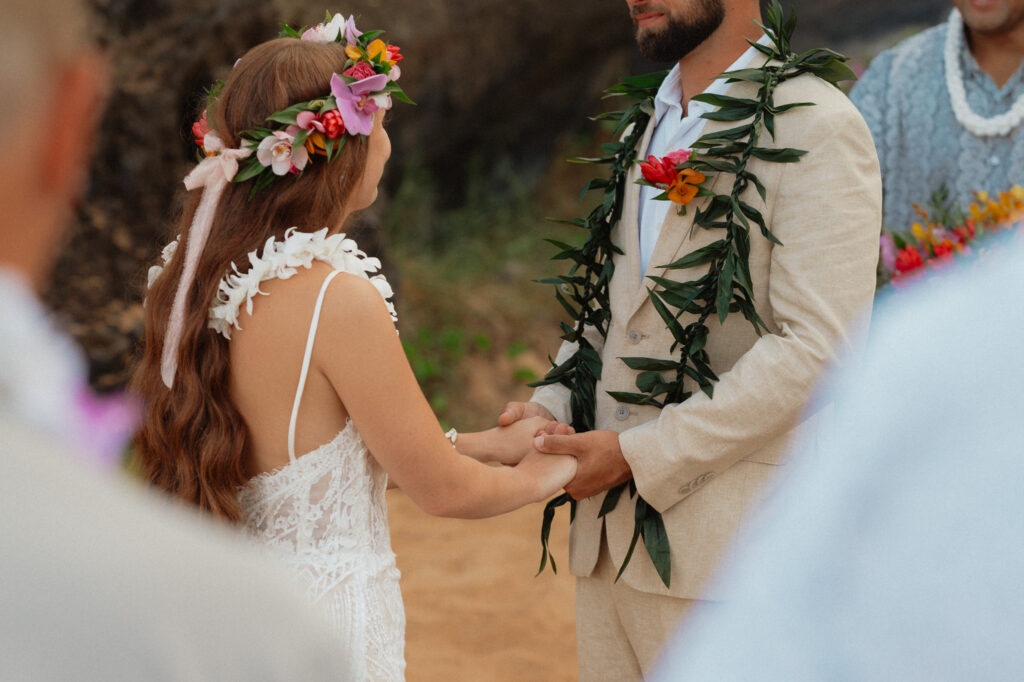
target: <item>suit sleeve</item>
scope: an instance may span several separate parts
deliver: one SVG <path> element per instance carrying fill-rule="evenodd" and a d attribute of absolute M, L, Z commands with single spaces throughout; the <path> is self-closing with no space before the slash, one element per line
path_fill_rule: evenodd
<path fill-rule="evenodd" d="M 778 144 L 809 150 L 798 163 L 787 164 L 779 175 L 771 213 L 765 214 L 774 233 L 784 245 L 772 249 L 766 294 L 776 333 L 762 335 L 730 370 L 721 374 L 712 400 L 698 390 L 685 402 L 663 408 L 659 418 L 619 434 L 622 450 L 632 469 L 639 492 L 657 511 L 665 511 L 714 477 L 796 426 L 817 379 L 838 348 L 849 344 L 851 323 L 869 310 L 873 298 L 881 218 L 881 187 L 876 153 L 867 126 L 847 99 L 821 83 L 816 106 L 793 110 L 789 117 L 788 137 L 780 132 Z"/>

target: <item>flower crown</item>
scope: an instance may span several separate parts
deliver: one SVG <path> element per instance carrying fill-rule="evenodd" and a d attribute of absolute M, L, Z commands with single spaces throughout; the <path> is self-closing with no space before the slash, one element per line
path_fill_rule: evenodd
<path fill-rule="evenodd" d="M 283 24 L 280 36 L 320 43 L 344 43 L 347 60 L 341 72 L 333 74 L 330 83 L 330 93 L 316 99 L 295 104 L 268 116 L 266 126 L 243 131 L 239 135 L 241 142 L 239 150 L 225 149 L 219 137 L 208 128 L 205 111 L 192 127 L 196 142 L 205 158 L 215 157 L 226 179 L 237 183 L 256 179 L 249 196 L 270 185 L 278 178 L 290 174 L 299 175 L 317 154 L 333 160 L 344 146 L 348 136 L 368 136 L 373 128 L 373 118 L 376 111 L 391 108 L 391 97 L 413 104 L 396 82 L 401 73 L 398 63 L 403 59 L 399 47 L 388 44 L 379 38 L 383 31 L 360 32 L 356 27 L 354 18 L 328 12 L 324 22 L 300 31 Z M 218 96 L 219 83 L 208 93 L 211 100 Z"/>

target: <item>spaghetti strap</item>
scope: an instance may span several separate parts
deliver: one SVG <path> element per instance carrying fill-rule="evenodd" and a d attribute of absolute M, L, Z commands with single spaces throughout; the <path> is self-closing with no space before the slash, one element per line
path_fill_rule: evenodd
<path fill-rule="evenodd" d="M 328 285 L 342 270 L 335 270 L 328 275 L 322 285 L 317 298 L 307 339 L 299 381 L 293 404 L 288 431 L 288 450 L 290 463 L 296 460 L 294 441 L 298 413 L 306 381 L 319 319 Z"/>

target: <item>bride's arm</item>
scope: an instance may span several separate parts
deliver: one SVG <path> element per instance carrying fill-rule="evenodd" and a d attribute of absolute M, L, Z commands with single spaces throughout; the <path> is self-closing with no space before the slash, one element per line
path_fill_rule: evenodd
<path fill-rule="evenodd" d="M 576 461 L 571 457 L 543 455 L 532 450 L 516 467 L 492 467 L 459 453 L 445 437 L 415 379 L 382 298 L 372 284 L 359 276 L 341 275 L 330 283 L 314 348 L 314 362 L 331 383 L 372 453 L 401 489 L 423 510 L 434 515 L 473 518 L 497 515 L 552 496 L 575 475 Z"/>

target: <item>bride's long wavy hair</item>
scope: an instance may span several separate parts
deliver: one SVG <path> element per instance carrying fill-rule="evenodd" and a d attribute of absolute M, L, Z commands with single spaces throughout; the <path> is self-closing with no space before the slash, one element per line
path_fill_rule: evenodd
<path fill-rule="evenodd" d="M 270 236 L 281 238 L 289 226 L 308 231 L 339 226 L 345 214 L 345 204 L 362 177 L 368 150 L 363 138 L 350 138 L 338 156 L 328 164 L 324 156 L 313 156 L 300 178 L 282 178 L 248 199 L 252 182 L 230 183 L 224 190 L 186 302 L 182 339 L 177 356 L 177 370 L 171 390 L 161 381 L 161 357 L 170 311 L 183 268 L 186 248 L 180 248 L 146 294 L 145 337 L 130 387 L 145 401 L 144 422 L 136 442 L 142 476 L 160 489 L 231 521 L 239 520 L 238 488 L 246 482 L 249 447 L 246 423 L 230 397 L 229 342 L 207 326 L 207 314 L 222 278 L 234 262 L 244 270 L 249 252 L 259 248 Z M 207 114 L 209 125 L 231 149 L 240 146 L 239 132 L 264 125 L 266 117 L 295 103 L 314 99 L 328 93 L 331 74 L 342 69 L 346 59 L 343 44 L 319 44 L 282 37 L 251 49 L 236 65 Z M 186 197 L 176 226 L 184 244 L 202 193 L 197 190 Z"/>

